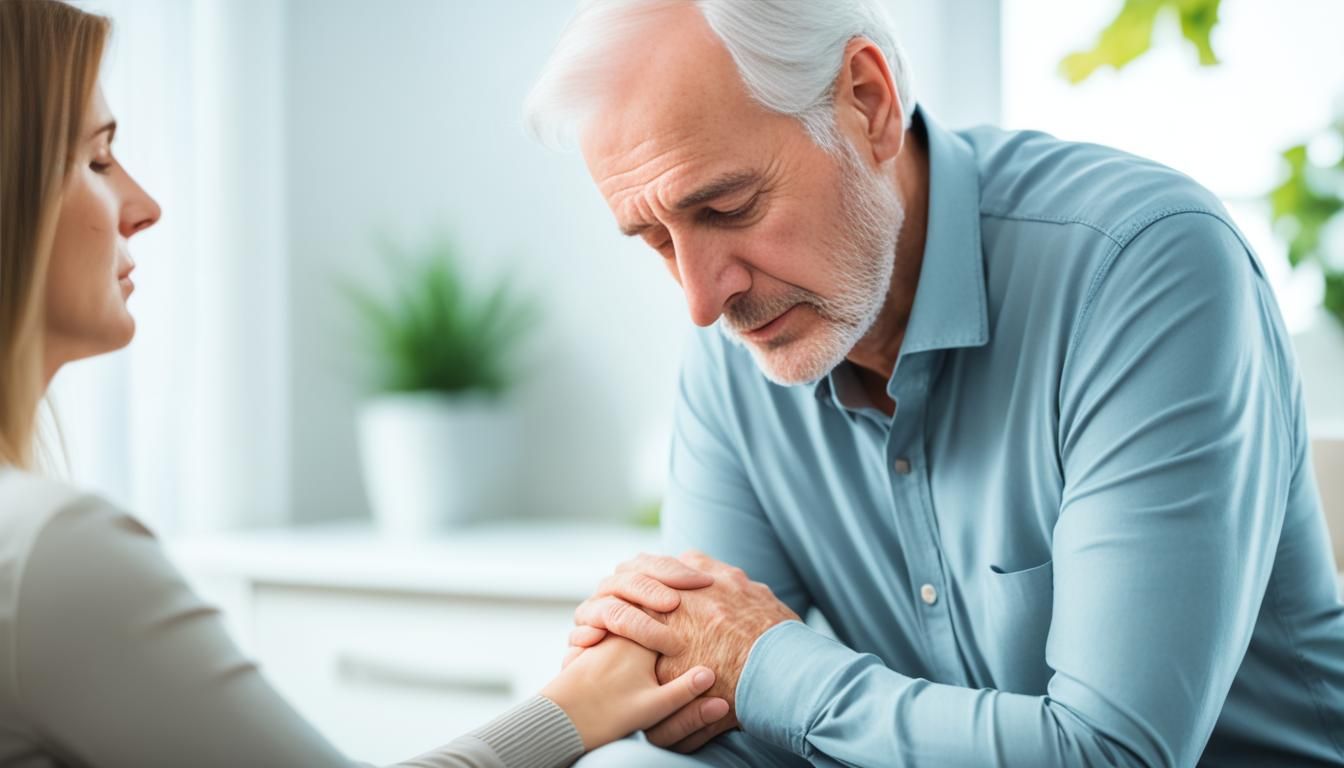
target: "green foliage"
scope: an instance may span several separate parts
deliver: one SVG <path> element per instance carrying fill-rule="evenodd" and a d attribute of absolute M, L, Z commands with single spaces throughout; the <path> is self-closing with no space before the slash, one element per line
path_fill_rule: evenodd
<path fill-rule="evenodd" d="M 367 336 L 377 360 L 378 389 L 389 392 L 434 391 L 452 394 L 475 392 L 493 396 L 503 395 L 515 382 L 516 374 L 511 364 L 519 343 L 539 317 L 534 304 L 517 298 L 508 279 L 502 279 L 486 292 L 472 291 L 463 279 L 457 250 L 450 239 L 440 235 L 412 253 L 389 241 L 381 248 L 393 273 L 393 286 L 389 296 L 379 296 L 358 285 L 347 285 L 347 292 L 367 323 Z"/>
<path fill-rule="evenodd" d="M 1333 244 L 1324 241 L 1323 235 L 1332 220 L 1344 213 L 1344 155 L 1329 164 L 1312 163 L 1307 143 L 1288 148 L 1281 154 L 1289 172 L 1287 178 L 1269 194 L 1272 218 L 1276 231 L 1288 244 L 1288 259 L 1294 267 L 1307 263 L 1316 263 L 1323 272 L 1325 280 L 1325 307 L 1344 323 L 1344 271 L 1337 260 L 1332 262 L 1325 250 Z M 1344 144 L 1344 118 L 1328 129 Z"/>
<path fill-rule="evenodd" d="M 635 510 L 633 520 L 636 525 L 645 527 L 658 528 L 660 525 L 661 513 L 661 501 L 654 500 L 641 505 Z"/>
<path fill-rule="evenodd" d="M 1324 306 L 1329 311 L 1342 323 L 1344 323 L 1344 272 L 1333 270 L 1327 270 L 1325 277 L 1325 289 Z"/>
<path fill-rule="evenodd" d="M 1070 54 L 1060 64 L 1060 73 L 1073 84 L 1081 83 L 1104 66 L 1120 70 L 1147 52 L 1151 47 L 1154 26 L 1164 13 L 1176 13 L 1184 38 L 1195 46 L 1202 66 L 1212 66 L 1220 63 L 1211 42 L 1212 30 L 1218 25 L 1220 0 L 1125 0 L 1120 12 L 1101 33 L 1091 49 Z"/>

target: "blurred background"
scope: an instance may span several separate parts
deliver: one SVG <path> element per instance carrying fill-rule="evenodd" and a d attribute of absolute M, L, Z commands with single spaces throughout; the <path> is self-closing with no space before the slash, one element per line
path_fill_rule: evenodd
<path fill-rule="evenodd" d="M 102 82 L 118 120 L 117 155 L 164 207 L 164 219 L 135 242 L 137 340 L 124 352 L 72 366 L 58 377 L 53 397 L 74 478 L 134 510 L 160 532 L 280 687 L 332 737 L 365 760 L 393 760 L 439 743 L 533 690 L 557 665 L 572 607 L 617 560 L 657 546 L 655 529 L 680 349 L 690 326 L 679 291 L 650 250 L 621 236 L 578 157 L 537 147 L 522 132 L 521 103 L 575 5 L 569 0 L 86 0 L 80 6 L 112 16 L 116 27 Z M 1344 378 L 1344 127 L 1344 59 L 1336 52 L 1344 7 L 1338 0 L 887 0 L 913 64 L 919 102 L 953 128 L 988 122 L 1117 146 L 1186 171 L 1224 198 L 1268 269 L 1305 372 L 1313 431 L 1343 468 Z M 405 510 L 420 504 L 430 512 L 371 523 L 377 506 Z M 428 534 L 441 508 L 474 524 Z M 479 350 L 479 339 L 503 339 L 507 360 Z M 470 382 L 444 380 L 456 359 L 475 373 Z M 435 300 L 447 296 L 466 309 L 435 316 Z"/>

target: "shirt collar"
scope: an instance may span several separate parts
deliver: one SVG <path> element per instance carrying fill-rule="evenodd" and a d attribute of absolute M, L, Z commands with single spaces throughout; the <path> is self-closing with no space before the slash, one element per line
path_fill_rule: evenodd
<path fill-rule="evenodd" d="M 963 138 L 939 126 L 922 107 L 916 109 L 913 122 L 916 129 L 922 126 L 927 137 L 929 160 L 929 194 L 925 250 L 914 302 L 902 345 L 901 355 L 944 349 L 982 346 L 989 341 L 987 302 L 980 234 L 980 195 L 978 165 L 973 149 Z M 828 402 L 833 399 L 835 371 L 817 382 L 816 396 Z"/>

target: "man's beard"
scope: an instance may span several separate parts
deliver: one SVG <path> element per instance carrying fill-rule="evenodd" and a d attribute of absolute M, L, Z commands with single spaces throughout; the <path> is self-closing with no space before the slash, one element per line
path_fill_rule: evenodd
<path fill-rule="evenodd" d="M 854 147 L 844 140 L 840 159 L 843 226 L 829 269 L 838 282 L 834 297 L 829 298 L 795 287 L 780 295 L 766 297 L 742 296 L 726 308 L 718 327 L 735 342 L 748 348 L 765 376 L 777 384 L 794 385 L 815 382 L 834 369 L 873 326 L 884 305 L 893 273 L 897 243 L 905 212 L 900 196 L 880 174 L 869 170 Z M 760 327 L 796 305 L 807 305 L 821 320 L 806 336 L 780 334 L 762 346 L 742 340 L 740 333 Z"/>

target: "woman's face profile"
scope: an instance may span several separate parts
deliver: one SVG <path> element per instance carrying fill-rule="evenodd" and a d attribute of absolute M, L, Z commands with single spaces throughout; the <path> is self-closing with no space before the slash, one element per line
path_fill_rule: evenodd
<path fill-rule="evenodd" d="M 74 162 L 65 183 L 48 270 L 46 294 L 46 355 L 49 373 L 66 362 L 118 349 L 130 343 L 136 325 L 126 306 L 134 286 L 129 277 L 134 265 L 127 248 L 130 237 L 156 223 L 161 209 L 117 161 L 111 149 L 117 127 L 100 87 L 95 89 L 73 150 Z"/>

